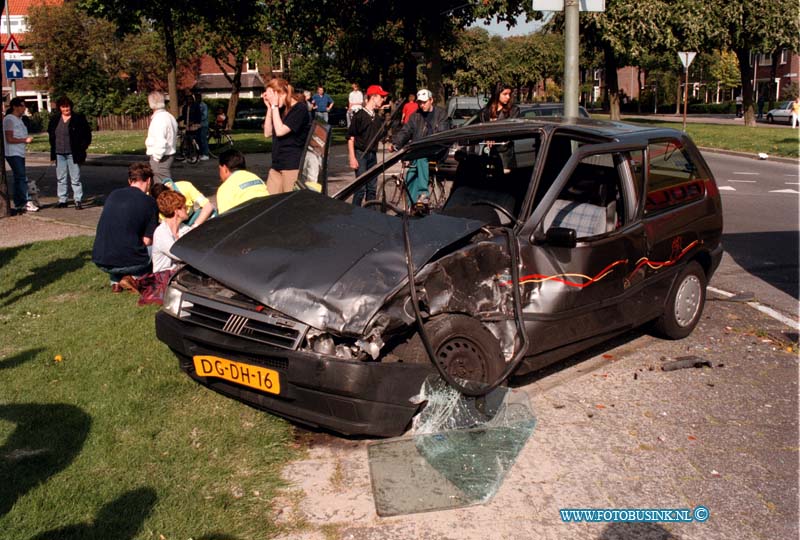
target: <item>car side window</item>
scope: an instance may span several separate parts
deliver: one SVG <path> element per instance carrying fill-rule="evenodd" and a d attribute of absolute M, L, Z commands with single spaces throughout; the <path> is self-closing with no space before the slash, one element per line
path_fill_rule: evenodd
<path fill-rule="evenodd" d="M 646 214 L 664 210 L 702 198 L 704 194 L 704 183 L 698 174 L 698 169 L 677 140 L 652 142 L 648 145 L 647 158 L 647 191 L 645 207 Z"/>
<path fill-rule="evenodd" d="M 591 154 L 580 161 L 544 218 L 543 225 L 545 231 L 552 227 L 575 229 L 577 239 L 601 235 L 614 231 L 625 223 L 626 215 L 625 204 L 620 172 L 628 163 L 628 157 L 618 153 Z"/>

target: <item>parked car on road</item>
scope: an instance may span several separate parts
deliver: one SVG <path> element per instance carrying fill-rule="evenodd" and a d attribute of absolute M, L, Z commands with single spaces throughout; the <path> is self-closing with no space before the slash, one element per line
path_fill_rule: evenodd
<path fill-rule="evenodd" d="M 347 123 L 346 115 L 347 113 L 346 109 L 342 107 L 333 107 L 329 112 L 328 122 L 331 126 L 342 127 L 346 127 Z"/>
<path fill-rule="evenodd" d="M 188 264 L 173 277 L 156 320 L 157 337 L 171 348 L 187 375 L 210 389 L 294 421 L 346 433 L 388 437 L 402 433 L 423 404 L 411 400 L 428 376 L 438 373 L 467 393 L 481 394 L 511 376 L 528 373 L 650 321 L 662 336 L 675 340 L 689 335 L 702 317 L 707 284 L 720 262 L 723 219 L 719 191 L 710 170 L 692 141 L 682 131 L 594 121 L 536 121 L 516 119 L 455 129 L 414 142 L 331 198 L 304 190 L 253 200 L 193 230 L 176 242 L 171 252 Z M 412 216 L 379 200 L 366 203 L 374 208 L 356 208 L 346 200 L 356 189 L 402 161 L 436 158 L 457 142 L 461 148 L 457 170 L 444 207 L 433 213 L 419 207 Z"/>
<path fill-rule="evenodd" d="M 234 122 L 234 127 L 241 129 L 250 129 L 263 127 L 266 116 L 266 109 L 245 109 L 243 110 L 237 111 Z"/>
<path fill-rule="evenodd" d="M 488 100 L 484 95 L 480 94 L 475 96 L 454 96 L 450 98 L 447 103 L 447 114 L 450 119 L 452 128 L 459 127 L 476 115 L 486 106 Z"/>
<path fill-rule="evenodd" d="M 776 108 L 772 109 L 767 112 L 766 117 L 768 123 L 782 122 L 791 123 L 791 115 L 792 101 L 786 101 L 778 104 Z"/>

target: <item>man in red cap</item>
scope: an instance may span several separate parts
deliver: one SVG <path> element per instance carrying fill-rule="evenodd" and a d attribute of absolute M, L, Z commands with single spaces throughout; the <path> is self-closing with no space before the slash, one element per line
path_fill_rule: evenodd
<path fill-rule="evenodd" d="M 377 164 L 376 150 L 378 137 L 383 128 L 383 116 L 379 113 L 385 97 L 389 94 L 378 85 L 372 85 L 367 88 L 366 96 L 366 102 L 362 108 L 354 113 L 347 134 L 349 166 L 357 171 L 355 176 L 359 176 Z M 353 204 L 360 207 L 366 195 L 366 200 L 375 200 L 377 192 L 377 175 L 354 193 Z"/>

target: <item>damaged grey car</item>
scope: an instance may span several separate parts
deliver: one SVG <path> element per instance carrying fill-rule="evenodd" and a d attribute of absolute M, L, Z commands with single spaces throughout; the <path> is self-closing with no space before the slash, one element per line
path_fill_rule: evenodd
<path fill-rule="evenodd" d="M 205 224 L 176 242 L 172 252 L 187 263 L 173 278 L 156 319 L 157 336 L 177 355 L 181 369 L 202 385 L 250 405 L 301 423 L 351 435 L 392 436 L 403 433 L 423 404 L 412 400 L 426 378 L 435 373 L 467 395 L 480 396 L 516 375 L 526 374 L 650 321 L 661 335 L 677 340 L 690 334 L 702 315 L 707 284 L 721 260 L 722 207 L 714 178 L 696 147 L 683 132 L 585 120 L 575 122 L 514 120 L 465 127 L 419 140 L 378 165 L 333 197 L 307 190 L 257 199 Z M 402 164 L 425 159 L 436 183 L 437 165 L 458 144 L 457 170 L 446 177 L 441 204 L 398 208 L 388 193 Z M 372 179 L 378 179 L 378 199 L 359 209 L 346 201 L 355 190 Z M 313 156 L 315 180 L 326 175 L 319 152 Z"/>

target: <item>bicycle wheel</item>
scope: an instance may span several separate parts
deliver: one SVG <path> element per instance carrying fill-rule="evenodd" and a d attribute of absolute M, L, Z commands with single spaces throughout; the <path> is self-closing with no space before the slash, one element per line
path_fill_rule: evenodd
<path fill-rule="evenodd" d="M 386 201 L 394 206 L 403 210 L 407 210 L 407 199 L 405 185 L 402 172 L 400 175 L 394 174 L 387 178 L 384 184 L 384 196 Z"/>
<path fill-rule="evenodd" d="M 446 201 L 446 190 L 445 181 L 436 175 L 431 175 L 428 188 L 429 186 L 430 207 L 434 209 L 439 209 L 443 207 Z"/>

